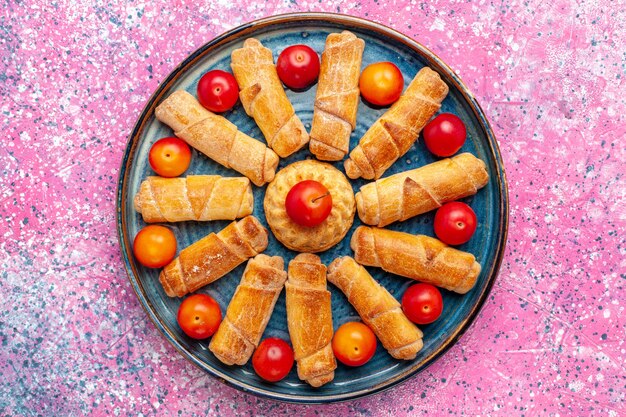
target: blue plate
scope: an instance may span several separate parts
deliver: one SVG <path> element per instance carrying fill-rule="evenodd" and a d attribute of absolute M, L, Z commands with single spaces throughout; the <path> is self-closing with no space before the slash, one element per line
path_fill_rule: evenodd
<path fill-rule="evenodd" d="M 452 70 L 426 48 L 392 29 L 359 18 L 331 14 L 307 13 L 276 16 L 243 25 L 211 41 L 190 56 L 169 75 L 148 102 L 133 131 L 121 166 L 117 201 L 118 229 L 121 249 L 131 284 L 149 316 L 166 339 L 186 358 L 222 381 L 241 390 L 276 399 L 297 402 L 327 402 L 351 399 L 386 389 L 423 370 L 455 343 L 477 315 L 495 280 L 504 250 L 508 220 L 507 188 L 501 158 L 494 135 L 478 103 Z M 207 350 L 208 341 L 196 341 L 186 337 L 177 324 L 176 315 L 181 299 L 167 297 L 158 281 L 158 270 L 143 268 L 132 256 L 132 241 L 144 223 L 133 207 L 133 199 L 142 180 L 153 173 L 147 160 L 150 146 L 159 138 L 172 135 L 172 130 L 154 118 L 154 109 L 164 98 L 177 89 L 184 89 L 195 95 L 198 79 L 210 69 L 230 70 L 230 54 L 249 37 L 256 37 L 277 56 L 286 46 L 305 43 L 321 54 L 327 34 L 345 29 L 352 31 L 366 42 L 362 66 L 379 61 L 393 61 L 403 73 L 406 86 L 421 67 L 429 66 L 440 74 L 451 90 L 440 111 L 457 114 L 466 123 L 468 138 L 461 152 L 471 152 L 486 162 L 491 181 L 476 196 L 466 199 L 478 216 L 479 226 L 472 240 L 459 249 L 473 253 L 482 266 L 482 271 L 474 288 L 463 296 L 443 290 L 444 310 L 440 319 L 431 325 L 421 326 L 424 333 L 424 347 L 414 361 L 395 360 L 379 345 L 374 358 L 363 367 L 351 368 L 339 364 L 334 381 L 316 390 L 298 379 L 294 367 L 288 377 L 277 383 L 266 383 L 256 375 L 250 363 L 244 366 L 225 366 Z M 170 225 L 178 240 L 179 250 L 210 233 L 220 230 L 230 222 L 185 222 Z M 219 280 L 199 290 L 214 297 L 225 311 L 243 272 L 245 264 Z M 389 175 L 433 162 L 436 158 L 428 152 L 420 141 L 384 174 Z M 310 130 L 316 86 L 305 92 L 286 91 L 305 126 Z M 329 284 L 332 295 L 333 320 L 335 329 L 344 322 L 358 320 L 358 315 L 338 289 Z M 286 322 L 285 296 L 282 292 L 263 337 L 274 336 L 289 340 Z M 188 174 L 214 174 L 236 177 L 240 174 L 222 167 L 194 150 Z M 358 108 L 357 126 L 351 137 L 351 148 L 385 109 L 373 109 L 361 101 Z M 369 268 L 370 273 L 398 299 L 414 281 L 386 273 L 376 268 Z M 432 212 L 387 227 L 417 234 L 433 235 Z M 239 103 L 226 117 L 251 136 L 263 140 L 263 135 Z M 326 266 L 336 257 L 353 254 L 349 246 L 351 230 L 342 242 L 320 255 Z M 297 254 L 283 247 L 271 234 L 266 254 L 283 256 L 286 264 Z M 254 187 L 254 215 L 267 226 L 262 205 L 266 187 Z M 279 169 L 297 160 L 312 157 L 307 148 L 280 162 Z M 366 182 L 352 181 L 355 192 Z M 352 230 L 361 224 L 357 215 Z M 336 167 L 343 171 L 343 163 L 335 163 Z"/>

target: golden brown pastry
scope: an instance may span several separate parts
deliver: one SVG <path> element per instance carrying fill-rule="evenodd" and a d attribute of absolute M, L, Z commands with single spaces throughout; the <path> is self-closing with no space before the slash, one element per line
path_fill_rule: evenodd
<path fill-rule="evenodd" d="M 331 344 L 333 333 L 333 327 L 331 305 L 331 293 L 327 290 L 326 277 L 326 268 L 321 262 L 318 256 L 306 253 L 298 254 L 289 264 L 288 273 L 288 280 L 285 286 L 286 290 L 286 300 L 287 322 L 291 341 L 297 363 L 298 377 L 314 387 L 318 387 L 332 381 L 334 377 L 334 371 L 337 366 Z"/>
<path fill-rule="evenodd" d="M 360 93 L 359 88 L 359 79 L 362 59 L 365 43 L 348 30 L 340 33 L 332 33 L 327 36 L 324 52 L 321 57 L 321 64 L 309 144 L 310 150 L 318 159 L 323 160 L 335 161 L 343 159 L 349 150 L 350 135 L 356 126 L 356 119 Z"/>
<path fill-rule="evenodd" d="M 351 151 L 350 156 L 344 163 L 347 176 L 351 178 L 378 179 L 399 158 L 404 155 L 418 138 L 419 133 L 438 109 L 448 92 L 448 87 L 436 72 L 425 66 L 417 74 L 404 93 L 369 129 L 360 140 L 359 145 Z"/>
<path fill-rule="evenodd" d="M 384 347 L 394 358 L 407 360 L 414 359 L 417 353 L 423 346 L 422 333 L 404 314 L 400 304 L 386 289 L 376 282 L 363 266 L 359 265 L 353 258 L 346 256 L 334 260 L 328 267 L 328 280 L 335 285 L 343 292 L 354 307 L 362 319 L 374 332 Z"/>
<path fill-rule="evenodd" d="M 248 216 L 237 222 L 233 222 L 217 234 L 213 233 L 182 250 L 176 258 L 162 270 L 159 279 L 167 295 L 171 297 L 177 296 L 181 297 L 202 287 L 220 278 L 248 259 L 265 250 L 268 244 L 268 232 L 254 216 Z"/>
<path fill-rule="evenodd" d="M 264 202 L 264 211 L 270 228 L 278 240 L 290 249 L 301 252 L 318 252 L 323 251 L 333 246 L 343 238 L 352 224 L 355 212 L 355 204 L 352 186 L 341 172 L 329 164 L 313 160 L 303 160 L 289 165 L 277 173 L 275 179 L 267 187 Z M 315 180 L 324 185 L 330 192 L 332 199 L 332 209 L 327 219 L 317 226 L 307 227 L 299 225 L 291 220 L 285 209 L 285 200 L 288 193 L 294 185 L 305 180 Z"/>
<path fill-rule="evenodd" d="M 355 260 L 363 265 L 379 267 L 388 272 L 399 275 L 447 289 L 462 294 L 467 293 L 474 285 L 481 270 L 480 264 L 476 262 L 475 257 L 471 254 L 449 247 L 437 239 L 422 235 L 415 235 L 378 228 L 360 226 L 355 231 L 351 240 L 351 246 L 355 253 Z"/>
<path fill-rule="evenodd" d="M 214 114 L 206 109 L 190 94 L 182 90 L 178 90 L 173 93 L 155 109 L 156 118 L 171 127 L 176 135 L 196 149 L 225 167 L 234 169 L 249 178 L 255 185 L 260 186 L 273 179 L 278 163 L 278 156 L 263 143 L 239 131 L 235 125 L 222 116 Z"/>
<path fill-rule="evenodd" d="M 398 220 L 402 221 L 414 216 L 439 208 L 442 204 L 468 196 L 476 194 L 478 190 L 486 185 L 489 179 L 484 162 L 469 153 L 463 153 L 448 159 L 443 159 L 419 168 L 399 173 L 365 185 L 361 189 L 355 196 L 359 218 L 366 224 L 382 227 Z"/>
<path fill-rule="evenodd" d="M 276 302 L 287 278 L 287 274 L 284 270 L 284 262 L 282 258 L 277 256 L 272 257 L 261 254 L 249 261 L 238 286 L 229 304 L 224 318 L 209 345 L 209 349 L 222 362 L 228 365 L 243 365 L 248 361 L 258 344 L 270 318 Z"/>
<path fill-rule="evenodd" d="M 257 39 L 249 38 L 244 43 L 242 48 L 234 50 L 231 55 L 231 67 L 240 89 L 240 98 L 247 114 L 253 117 L 265 137 L 268 144 L 280 157 L 287 157 L 305 145 L 309 140 L 309 135 L 297 115 L 283 88 L 275 67 L 271 50 L 263 46 Z"/>
<path fill-rule="evenodd" d="M 141 214 L 145 223 L 163 222 L 227 220 L 231 220 L 247 216 L 253 212 L 253 196 L 249 178 L 243 177 L 223 177 L 215 175 L 191 175 L 184 178 L 166 178 L 154 176 L 149 177 L 141 183 L 139 192 L 135 195 L 134 204 L 136 211 Z"/>

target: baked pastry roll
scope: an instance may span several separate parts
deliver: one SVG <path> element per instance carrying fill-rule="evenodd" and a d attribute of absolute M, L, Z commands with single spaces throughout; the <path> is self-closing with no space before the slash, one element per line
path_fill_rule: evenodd
<path fill-rule="evenodd" d="M 328 164 L 313 160 L 302 160 L 289 165 L 278 172 L 274 180 L 268 186 L 265 194 L 264 205 L 265 216 L 275 237 L 288 248 L 300 252 L 320 252 L 328 249 L 341 241 L 351 227 L 356 209 L 352 187 L 341 171 Z M 304 180 L 315 180 L 324 185 L 330 193 L 332 198 L 332 209 L 328 217 L 319 225 L 312 227 L 301 226 L 293 221 L 286 212 L 285 205 L 286 196 L 293 186 Z"/>
<path fill-rule="evenodd" d="M 249 261 L 238 286 L 229 304 L 224 318 L 209 345 L 209 350 L 222 362 L 228 365 L 244 365 L 250 358 L 258 344 L 270 318 L 276 302 L 287 278 L 287 274 L 284 270 L 284 262 L 282 258 L 277 256 L 271 257 L 261 254 Z"/>
<path fill-rule="evenodd" d="M 332 381 L 334 377 L 334 371 L 337 366 L 331 345 L 333 334 L 333 327 L 331 305 L 331 293 L 327 290 L 326 277 L 326 268 L 321 262 L 318 256 L 306 253 L 298 254 L 289 264 L 288 271 L 288 280 L 285 286 L 286 290 L 286 302 L 287 320 L 290 337 L 297 363 L 298 377 L 314 387 L 318 387 Z"/>
<path fill-rule="evenodd" d="M 253 117 L 263 134 L 269 146 L 281 157 L 287 157 L 305 145 L 309 140 L 309 135 L 297 115 L 283 88 L 275 67 L 271 50 L 263 46 L 257 39 L 249 38 L 244 43 L 242 48 L 234 50 L 231 55 L 231 67 L 240 89 L 240 99 L 247 114 Z"/>
<path fill-rule="evenodd" d="M 318 159 L 323 160 L 335 161 L 343 159 L 349 150 L 350 135 L 356 126 L 356 119 L 360 93 L 359 88 L 359 79 L 362 59 L 365 43 L 348 30 L 340 33 L 332 33 L 327 36 L 324 52 L 321 57 L 321 65 L 314 107 L 314 111 L 309 144 L 310 150 Z"/>
<path fill-rule="evenodd" d="M 215 175 L 191 175 L 184 178 L 166 178 L 154 176 L 149 177 L 141 183 L 139 192 L 135 195 L 134 202 L 135 209 L 140 213 L 146 223 L 164 222 L 228 220 L 244 217 L 252 213 L 253 209 L 253 196 L 249 178 L 243 177 L 223 177 Z"/>
<path fill-rule="evenodd" d="M 351 246 L 355 253 L 355 260 L 363 265 L 379 267 L 388 272 L 399 275 L 447 289 L 462 294 L 467 293 L 474 285 L 481 270 L 480 264 L 476 262 L 474 255 L 449 247 L 437 239 L 422 235 L 415 235 L 378 228 L 360 226 L 355 231 L 351 239 Z"/>
<path fill-rule="evenodd" d="M 182 250 L 176 258 L 162 270 L 159 279 L 167 295 L 171 297 L 177 296 L 181 297 L 186 294 L 194 291 L 220 278 L 248 259 L 265 250 L 268 244 L 268 232 L 254 216 L 248 216 L 237 222 L 233 222 L 217 234 L 212 233 Z"/>
<path fill-rule="evenodd" d="M 359 265 L 353 258 L 346 256 L 334 260 L 328 267 L 328 280 L 339 288 L 346 296 L 366 325 L 372 329 L 384 347 L 394 358 L 407 360 L 414 359 L 417 353 L 423 346 L 422 333 L 404 314 L 400 304 L 386 289 L 376 282 L 363 266 Z"/>
<path fill-rule="evenodd" d="M 368 130 L 360 140 L 359 145 L 350 152 L 350 157 L 344 163 L 347 176 L 351 178 L 378 179 L 399 158 L 407 152 L 417 139 L 421 130 L 440 107 L 441 103 L 448 93 L 448 87 L 436 72 L 425 66 L 419 71 L 403 94 Z"/>
<path fill-rule="evenodd" d="M 235 125 L 222 116 L 214 114 L 206 109 L 190 94 L 182 89 L 173 93 L 160 104 L 155 110 L 156 118 L 171 127 L 174 131 L 175 135 L 183 140 L 196 149 L 225 167 L 234 169 L 249 178 L 255 185 L 260 186 L 273 179 L 278 163 L 278 156 L 263 143 L 239 131 Z"/>
<path fill-rule="evenodd" d="M 445 203 L 476 194 L 478 190 L 486 185 L 489 179 L 484 162 L 469 153 L 463 153 L 448 159 L 443 159 L 419 168 L 399 173 L 376 181 L 363 186 L 355 196 L 358 214 L 361 220 L 367 224 L 382 227 L 398 220 L 404 220 L 440 207 Z"/>

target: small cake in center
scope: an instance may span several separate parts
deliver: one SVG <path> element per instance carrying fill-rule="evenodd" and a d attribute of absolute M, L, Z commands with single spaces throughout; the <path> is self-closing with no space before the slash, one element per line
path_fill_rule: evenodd
<path fill-rule="evenodd" d="M 351 185 L 343 173 L 329 164 L 313 160 L 304 160 L 289 165 L 277 173 L 274 180 L 268 185 L 265 195 L 264 208 L 267 221 L 275 237 L 288 248 L 300 252 L 320 252 L 328 249 L 343 239 L 353 222 L 355 211 L 355 200 Z"/>

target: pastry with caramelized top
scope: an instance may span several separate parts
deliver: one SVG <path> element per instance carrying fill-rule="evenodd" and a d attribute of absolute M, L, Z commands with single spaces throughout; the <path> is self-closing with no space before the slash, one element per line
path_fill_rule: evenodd
<path fill-rule="evenodd" d="M 181 297 L 219 279 L 251 257 L 255 256 L 266 249 L 268 244 L 268 232 L 254 216 L 247 216 L 237 222 L 233 222 L 219 232 L 210 234 L 182 250 L 177 258 L 163 268 L 160 274 L 159 279 L 167 295 L 171 297 Z"/>
<path fill-rule="evenodd" d="M 281 157 L 287 157 L 308 143 L 309 136 L 295 111 L 284 90 L 274 65 L 272 51 L 264 46 L 256 38 L 249 38 L 244 43 L 242 48 L 233 51 L 231 57 L 231 67 L 240 89 L 240 99 L 246 113 L 253 117 L 263 134 L 269 146 Z"/>
<path fill-rule="evenodd" d="M 461 294 L 465 294 L 473 288 L 482 268 L 473 255 L 448 246 L 437 239 L 429 236 L 412 234 L 373 227 L 359 226 L 352 235 L 351 246 L 355 253 L 355 260 L 363 265 L 380 267 L 385 271 L 430 284 Z"/>
<path fill-rule="evenodd" d="M 419 71 L 398 101 L 393 104 L 368 130 L 360 140 L 359 144 L 351 151 L 349 157 L 344 164 L 347 176 L 353 179 L 361 177 L 365 179 L 378 179 L 399 158 L 406 153 L 417 140 L 421 130 L 440 107 L 449 90 L 447 85 L 443 82 L 440 75 L 426 66 Z"/>
<path fill-rule="evenodd" d="M 463 153 L 450 158 L 443 159 L 419 168 L 395 174 L 365 185 L 361 189 L 355 196 L 359 218 L 365 223 L 382 227 L 397 221 L 403 221 L 409 218 L 441 207 L 444 203 L 460 199 L 475 194 L 488 183 L 489 177 L 485 163 L 470 153 Z"/>
<path fill-rule="evenodd" d="M 414 359 L 423 346 L 422 338 L 423 334 L 403 313 L 400 303 L 368 273 L 366 269 L 350 257 L 346 256 L 335 259 L 329 266 L 327 279 L 343 292 L 363 320 L 374 332 L 383 345 L 394 358 L 407 360 Z"/>
<path fill-rule="evenodd" d="M 249 178 L 255 185 L 260 186 L 273 179 L 278 163 L 278 156 L 263 143 L 241 132 L 236 126 L 223 116 L 215 114 L 204 108 L 195 97 L 182 89 L 174 92 L 163 101 L 155 110 L 155 115 L 157 119 L 171 127 L 174 131 L 175 135 L 196 149 L 223 166 L 234 169 Z"/>
<path fill-rule="evenodd" d="M 242 177 L 223 177 L 216 175 L 191 175 L 184 178 L 166 178 L 154 176 L 149 177 L 141 183 L 139 192 L 135 195 L 134 202 L 135 209 L 141 214 L 145 223 L 164 222 L 228 220 L 244 217 L 252 213 L 253 209 L 253 196 L 249 178 Z"/>
<path fill-rule="evenodd" d="M 238 286 L 229 304 L 224 318 L 209 344 L 209 348 L 220 361 L 228 365 L 236 364 L 241 365 L 247 363 L 258 345 L 269 320 L 279 295 L 287 278 L 287 274 L 284 270 L 284 260 L 278 256 L 271 257 L 261 254 L 249 261 Z"/>
<path fill-rule="evenodd" d="M 341 160 L 348 153 L 350 136 L 356 125 L 356 119 L 359 100 L 359 78 L 363 51 L 365 45 L 364 41 L 349 31 L 344 31 L 340 33 L 332 33 L 327 37 L 324 51 L 321 60 L 321 67 L 314 105 L 314 112 L 310 136 L 310 150 L 319 160 Z"/>
<path fill-rule="evenodd" d="M 314 387 L 318 387 L 334 380 L 334 371 L 337 366 L 331 343 L 333 336 L 333 326 L 331 304 L 331 294 L 327 289 L 326 268 L 321 262 L 320 258 L 313 254 L 303 253 L 298 255 L 289 263 L 288 272 L 288 280 L 286 284 L 286 299 L 287 321 L 290 337 L 293 347 L 299 378 L 307 382 Z"/>

